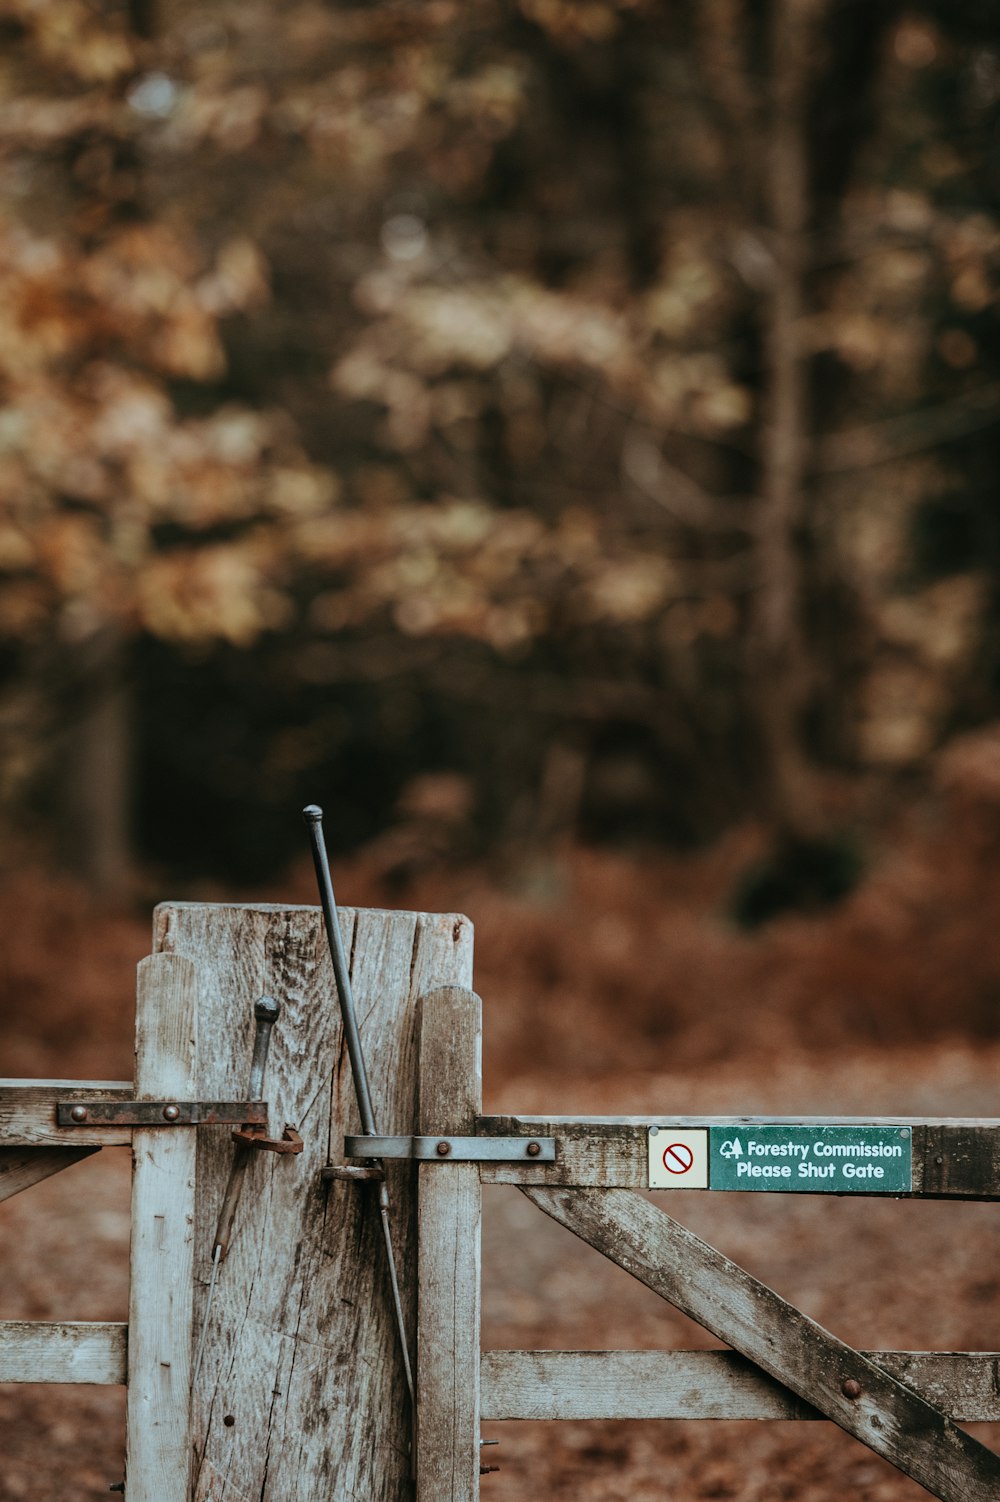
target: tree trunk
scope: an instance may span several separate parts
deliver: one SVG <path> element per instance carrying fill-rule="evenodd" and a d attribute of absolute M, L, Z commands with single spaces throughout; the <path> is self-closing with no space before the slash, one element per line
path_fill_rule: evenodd
<path fill-rule="evenodd" d="M 762 753 L 768 811 L 782 837 L 793 844 L 811 841 L 822 833 L 815 787 L 805 746 L 803 722 L 810 682 L 809 652 L 805 634 L 803 539 L 808 446 L 807 379 L 802 337 L 805 313 L 805 237 L 809 214 L 806 105 L 815 0 L 774 0 L 771 11 L 771 107 L 763 171 L 774 271 L 764 313 L 765 403 L 757 541 L 760 575 L 749 636 L 750 680 Z"/>
<path fill-rule="evenodd" d="M 130 829 L 131 797 L 131 719 L 124 644 L 118 632 L 108 629 L 76 651 L 72 699 L 80 704 L 63 748 L 62 801 L 64 816 L 62 854 L 68 866 L 104 895 L 118 896 L 127 890 L 132 869 Z"/>

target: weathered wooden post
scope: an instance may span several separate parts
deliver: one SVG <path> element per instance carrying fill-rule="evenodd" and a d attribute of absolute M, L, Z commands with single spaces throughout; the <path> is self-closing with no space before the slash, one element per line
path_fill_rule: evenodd
<path fill-rule="evenodd" d="M 417 1502 L 474 1502 L 479 1496 L 480 1389 L 481 1201 L 480 1163 L 468 1162 L 451 1164 L 425 1163 L 420 1166 L 418 1344 Z M 422 1001 L 419 1128 L 420 1134 L 475 1135 L 482 1107 L 481 1054 L 481 1002 L 473 992 L 454 987 L 426 995 Z"/>
<path fill-rule="evenodd" d="M 196 1137 L 194 1130 L 171 1130 L 162 1124 L 134 1130 L 128 1373 L 126 1480 L 129 1502 L 187 1502 L 189 1494 L 190 1446 L 188 1425 L 191 1363 Z M 191 961 L 176 954 L 148 956 L 139 966 L 137 980 L 135 1093 L 138 1100 L 189 1101 L 195 1094 L 197 1007 L 197 972 Z"/>
<path fill-rule="evenodd" d="M 248 1170 L 229 1255 L 221 1266 L 191 1415 L 192 1502 L 232 1502 L 250 1495 L 271 1502 L 336 1502 L 358 1496 L 369 1502 L 407 1502 L 413 1495 L 409 1450 L 411 1419 L 394 1325 L 377 1212 L 366 1183 L 323 1181 L 323 1166 L 343 1161 L 343 1138 L 359 1129 L 331 968 L 318 907 L 178 904 L 157 908 L 153 949 L 193 961 L 198 981 L 196 1096 L 206 1100 L 240 1100 L 245 1090 L 257 997 L 267 993 L 280 1001 L 283 1010 L 272 1039 L 265 1092 L 271 1108 L 270 1137 L 295 1127 L 306 1145 L 295 1158 L 258 1152 Z M 460 916 L 341 909 L 340 917 L 373 1091 L 386 1129 L 409 1134 L 416 1130 L 419 998 L 443 987 L 467 987 L 471 980 L 472 926 Z M 197 1132 L 197 1209 L 194 1230 L 195 1330 L 203 1317 L 216 1219 L 232 1156 L 230 1133 L 222 1128 Z M 416 1174 L 412 1163 L 388 1163 L 404 1305 L 413 1331 L 416 1291 Z"/>

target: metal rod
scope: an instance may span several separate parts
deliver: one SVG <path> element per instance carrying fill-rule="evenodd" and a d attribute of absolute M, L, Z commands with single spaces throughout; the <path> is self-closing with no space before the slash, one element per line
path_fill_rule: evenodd
<path fill-rule="evenodd" d="M 406 1382 L 411 1403 L 411 1411 L 415 1422 L 416 1407 L 415 1388 L 408 1342 L 389 1219 L 390 1202 L 386 1184 L 383 1179 L 379 1184 L 379 1208 L 391 1286 L 395 1316 Z"/>
<path fill-rule="evenodd" d="M 204 1353 L 209 1322 L 221 1260 L 221 1247 L 216 1247 L 213 1252 L 211 1279 L 197 1345 L 193 1372 L 191 1382 L 192 1389 L 197 1385 Z"/>
<path fill-rule="evenodd" d="M 345 954 L 322 827 L 323 811 L 318 805 L 309 805 L 302 812 L 309 831 L 311 847 L 336 983 L 336 987 L 360 1118 L 364 1135 L 377 1136 L 377 1126 L 358 1025 L 348 966 Z M 387 1185 L 383 1179 L 379 1183 L 378 1197 L 383 1236 L 386 1251 L 398 1337 L 412 1410 L 415 1416 L 415 1390 L 407 1335 L 389 1218 L 390 1203 Z"/>
<path fill-rule="evenodd" d="M 255 1005 L 254 1013 L 256 1027 L 249 1081 L 249 1099 L 253 1100 L 262 1099 L 267 1059 L 272 1029 L 281 1012 L 280 1004 L 272 997 L 262 996 Z"/>
<path fill-rule="evenodd" d="M 357 1021 L 347 959 L 345 954 L 322 827 L 323 811 L 318 805 L 309 805 L 302 812 L 309 831 L 311 847 L 336 983 L 338 998 L 363 1133 L 367 1135 L 378 1135 L 374 1111 Z"/>

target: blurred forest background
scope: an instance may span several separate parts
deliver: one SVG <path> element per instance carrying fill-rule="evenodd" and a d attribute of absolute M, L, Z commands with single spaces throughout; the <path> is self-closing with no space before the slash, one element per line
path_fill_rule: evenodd
<path fill-rule="evenodd" d="M 30 834 L 99 888 L 126 890 L 135 868 L 260 883 L 301 847 L 296 808 L 321 797 L 339 850 L 386 838 L 385 868 L 486 856 L 522 874 L 567 840 L 700 848 L 750 820 L 769 833 L 767 877 L 736 895 L 749 919 L 847 890 L 884 822 L 927 786 L 942 746 L 1000 717 L 997 464 L 1000 441 L 1000 30 L 993 4 L 844 0 L 477 0 L 321 4 L 316 0 L 2 0 L 0 279 L 0 816 L 18 860 Z"/>

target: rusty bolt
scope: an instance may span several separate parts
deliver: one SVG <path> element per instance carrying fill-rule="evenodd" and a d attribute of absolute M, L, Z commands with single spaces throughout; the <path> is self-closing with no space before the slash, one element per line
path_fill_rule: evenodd
<path fill-rule="evenodd" d="M 71 1118 L 74 1122 L 83 1122 L 87 1120 L 89 1114 L 87 1107 L 80 1105 L 75 1105 L 70 1112 Z"/>
<path fill-rule="evenodd" d="M 481 1476 L 500 1471 L 500 1465 L 480 1465 L 479 1470 Z"/>
<path fill-rule="evenodd" d="M 437 1143 L 436 1148 L 437 1155 L 441 1157 L 446 1157 L 450 1155 L 451 1151 L 451 1144 L 443 1140 Z"/>
<path fill-rule="evenodd" d="M 223 1422 L 226 1427 L 233 1427 L 236 1422 L 235 1417 L 231 1414 L 226 1414 L 223 1419 Z"/>
<path fill-rule="evenodd" d="M 538 1157 L 541 1151 L 541 1145 L 536 1141 L 529 1141 L 525 1150 L 528 1157 Z"/>
<path fill-rule="evenodd" d="M 862 1387 L 859 1381 L 854 1378 L 846 1378 L 841 1385 L 841 1390 L 844 1396 L 853 1401 L 860 1397 L 862 1392 Z"/>
<path fill-rule="evenodd" d="M 171 1104 L 165 1106 L 162 1113 L 165 1120 L 169 1122 L 175 1122 L 180 1116 L 180 1108 L 176 1105 Z"/>

